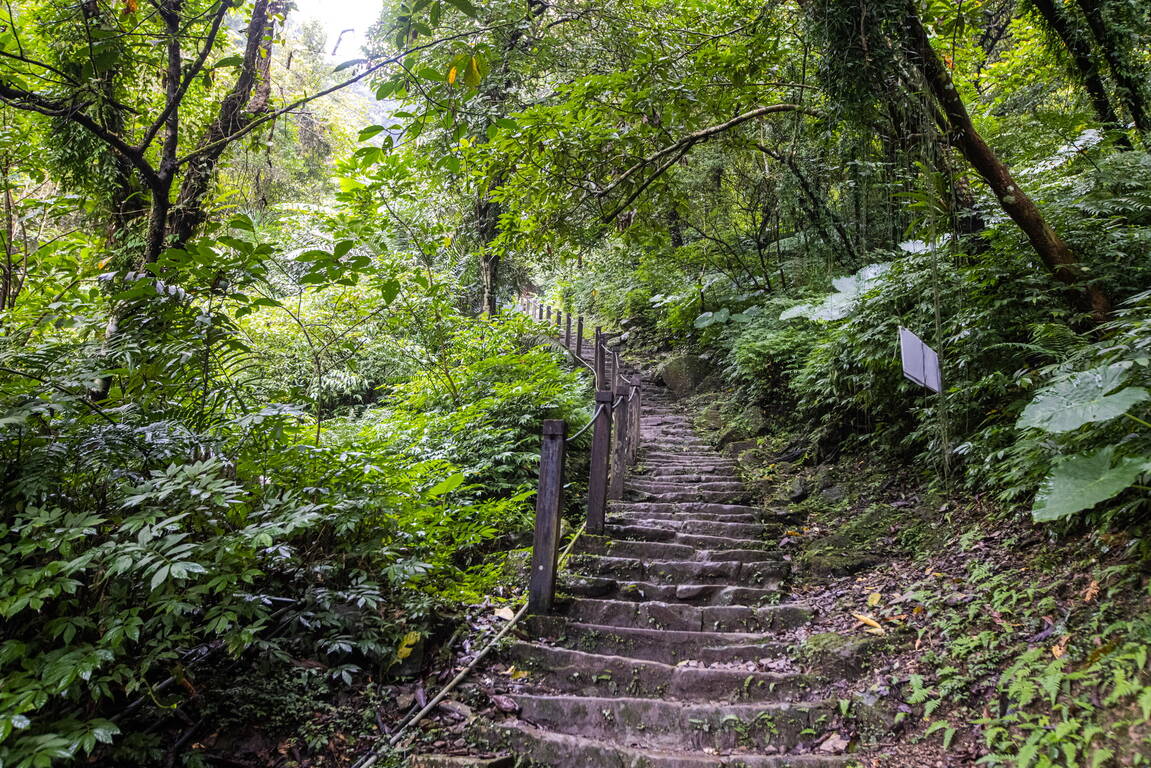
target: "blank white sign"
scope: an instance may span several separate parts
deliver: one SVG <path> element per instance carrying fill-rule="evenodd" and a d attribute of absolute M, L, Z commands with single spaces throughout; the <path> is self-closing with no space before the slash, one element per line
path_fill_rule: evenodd
<path fill-rule="evenodd" d="M 906 328 L 899 327 L 899 334 L 903 371 L 905 376 L 912 381 L 936 392 L 941 392 L 941 370 L 937 353 L 915 334 Z"/>

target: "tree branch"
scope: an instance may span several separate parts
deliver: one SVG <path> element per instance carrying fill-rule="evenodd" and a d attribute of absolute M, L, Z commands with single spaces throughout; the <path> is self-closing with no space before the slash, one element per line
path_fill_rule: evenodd
<path fill-rule="evenodd" d="M 131 163 L 139 172 L 151 189 L 158 189 L 161 185 L 159 176 L 139 149 L 127 143 L 122 137 L 106 128 L 82 111 L 90 102 L 71 105 L 50 99 L 39 94 L 12 86 L 0 79 L 0 99 L 10 106 L 25 111 L 30 111 L 53 117 L 63 117 L 76 123 L 90 132 Z"/>
<path fill-rule="evenodd" d="M 704 128 L 687 135 L 637 162 L 628 169 L 617 179 L 599 192 L 600 198 L 608 194 L 642 168 L 669 154 L 685 149 L 689 149 L 696 144 L 710 139 L 717 135 L 748 121 L 768 114 L 788 112 L 800 112 L 816 117 L 823 117 L 818 111 L 797 104 L 776 104 L 767 106 L 762 106 L 739 115 L 723 123 Z M 665 164 L 658 173 L 662 173 L 669 166 Z"/>
<path fill-rule="evenodd" d="M 232 7 L 231 0 L 221 0 L 220 4 L 213 19 L 203 47 L 184 77 L 177 90 L 167 102 L 163 111 L 146 131 L 143 138 L 138 146 L 141 151 L 146 150 L 168 118 L 178 107 L 191 84 L 201 71 L 213 47 L 227 12 Z"/>

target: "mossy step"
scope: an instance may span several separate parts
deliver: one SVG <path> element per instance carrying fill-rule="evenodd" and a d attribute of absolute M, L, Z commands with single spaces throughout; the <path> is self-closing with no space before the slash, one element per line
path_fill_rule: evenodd
<path fill-rule="evenodd" d="M 573 622 L 560 616 L 528 617 L 523 626 L 532 637 L 549 639 L 564 646 L 588 652 L 615 655 L 673 664 L 688 660 L 696 660 L 705 663 L 728 663 L 780 658 L 787 654 L 789 646 L 761 633 L 704 632 L 675 631 L 646 628 L 620 627 Z"/>
<path fill-rule="evenodd" d="M 630 477 L 635 480 L 685 483 L 700 482 L 741 482 L 740 477 L 736 472 L 701 473 L 698 468 L 686 467 L 680 468 L 676 471 L 659 474 L 655 474 L 652 468 L 647 467 L 641 463 L 637 463 Z"/>
<path fill-rule="evenodd" d="M 753 494 L 745 488 L 738 491 L 699 490 L 686 489 L 678 491 L 650 492 L 634 489 L 630 489 L 625 492 L 625 499 L 635 501 L 646 501 L 660 503 L 709 502 L 725 504 L 738 504 L 752 499 Z"/>
<path fill-rule="evenodd" d="M 657 542 L 622 539 L 584 534 L 577 543 L 574 551 L 578 554 L 657 561 L 728 562 L 785 562 L 781 554 L 766 543 L 760 542 L 752 549 L 724 549 L 720 550 L 698 549 L 689 544 L 673 542 Z M 603 566 L 591 561 L 588 567 L 598 569 Z M 627 567 L 613 562 L 612 568 Z M 574 563 L 571 570 L 579 571 L 580 567 Z M 642 563 L 635 565 L 641 569 L 637 573 L 642 576 Z"/>
<path fill-rule="evenodd" d="M 489 748 L 503 750 L 553 768 L 840 768 L 852 764 L 853 760 L 847 756 L 734 754 L 726 755 L 645 749 L 619 746 L 568 734 L 548 732 L 521 722 L 508 721 L 497 724 L 479 720 L 472 729 L 473 738 L 484 742 Z"/>
<path fill-rule="evenodd" d="M 683 584 L 679 585 L 659 584 L 648 582 L 573 575 L 564 575 L 560 589 L 564 592 L 573 596 L 636 601 L 680 602 L 693 605 L 745 605 L 754 606 L 772 602 L 780 597 L 779 589 L 754 588 L 721 584 Z"/>
<path fill-rule="evenodd" d="M 656 511 L 649 511 L 645 509 L 643 504 L 627 504 L 615 503 L 609 509 L 608 522 L 618 521 L 623 522 L 646 520 L 663 521 L 661 520 L 680 521 L 693 520 L 706 522 L 757 523 L 759 518 L 754 514 L 748 513 L 722 514 L 697 512 L 687 513 Z"/>
<path fill-rule="evenodd" d="M 657 479 L 640 476 L 632 476 L 625 484 L 625 489 L 649 492 L 679 492 L 687 490 L 722 492 L 747 492 L 746 486 L 737 480 L 719 480 L 705 479 L 697 481 L 689 481 L 678 478 L 674 479 Z"/>
<path fill-rule="evenodd" d="M 531 682 L 557 691 L 585 696 L 610 696 L 651 697 L 681 701 L 747 702 L 752 701 L 779 701 L 805 695 L 812 682 L 803 675 L 747 671 L 738 669 L 680 666 L 622 656 L 598 654 L 525 642 L 515 642 L 507 649 L 506 655 L 519 668 L 529 670 Z"/>
<path fill-rule="evenodd" d="M 749 632 L 778 631 L 804 625 L 811 620 L 813 610 L 802 604 L 783 604 L 766 606 L 726 605 L 694 605 L 650 600 L 641 602 L 593 598 L 574 598 L 566 604 L 564 612 L 569 619 L 581 623 L 626 627 L 648 627 L 680 631 Z"/>
<path fill-rule="evenodd" d="M 753 515 L 757 520 L 764 516 L 765 510 L 758 506 L 743 504 L 732 504 L 712 502 L 683 502 L 679 503 L 659 502 L 632 502 L 626 503 L 629 509 L 642 509 L 646 511 L 668 513 L 685 516 L 691 516 L 698 513 L 721 515 L 739 514 L 744 515 Z"/>
<path fill-rule="evenodd" d="M 695 533 L 681 533 L 672 528 L 657 526 L 627 525 L 606 525 L 605 534 L 621 539 L 648 542 L 658 542 L 679 544 L 695 548 L 705 548 L 720 551 L 730 549 L 758 549 L 768 547 L 767 541 L 757 538 L 739 538 L 730 536 Z M 761 529 L 757 528 L 754 532 L 758 535 Z"/>
<path fill-rule="evenodd" d="M 763 530 L 763 524 L 756 522 L 731 521 L 711 519 L 701 519 L 685 516 L 641 517 L 637 515 L 617 524 L 609 517 L 608 525 L 671 529 L 678 533 L 729 537 L 747 539 L 758 539 Z"/>
<path fill-rule="evenodd" d="M 736 583 L 759 588 L 773 588 L 791 573 L 791 564 L 781 559 L 772 559 L 769 552 L 753 550 L 730 550 L 705 553 L 723 560 L 659 560 L 634 557 L 617 557 L 595 554 L 584 554 L 573 557 L 569 564 L 573 572 L 598 576 L 667 584 L 695 584 Z"/>
<path fill-rule="evenodd" d="M 835 716 L 835 706 L 819 702 L 766 702 L 731 704 L 684 703 L 658 699 L 521 694 L 514 697 L 522 720 L 550 730 L 621 745 L 684 750 L 728 750 L 740 747 L 759 749 L 770 746 L 785 751 L 805 741 L 812 741 Z"/>

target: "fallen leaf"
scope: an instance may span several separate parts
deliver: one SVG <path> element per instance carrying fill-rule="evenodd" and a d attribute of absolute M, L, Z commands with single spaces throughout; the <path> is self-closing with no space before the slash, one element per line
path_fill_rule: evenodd
<path fill-rule="evenodd" d="M 515 617 L 515 613 L 510 607 L 501 607 L 494 612 L 494 615 L 499 618 L 509 621 L 513 620 Z"/>
<path fill-rule="evenodd" d="M 1059 641 L 1059 642 L 1052 646 L 1050 650 L 1052 655 L 1056 660 L 1064 656 L 1066 652 L 1066 647 L 1071 637 L 1070 635 L 1064 635 Z"/>
<path fill-rule="evenodd" d="M 420 633 L 412 631 L 406 634 L 402 639 L 396 651 L 396 659 L 403 660 L 410 656 L 420 639 Z"/>
<path fill-rule="evenodd" d="M 1085 591 L 1083 598 L 1084 602 L 1089 603 L 1093 601 L 1100 593 L 1100 585 L 1096 580 L 1092 580 Z"/>
<path fill-rule="evenodd" d="M 875 607 L 881 602 L 882 598 L 882 594 L 879 592 L 874 592 L 869 595 L 867 599 L 867 603 L 869 607 Z"/>
<path fill-rule="evenodd" d="M 877 631 L 878 629 L 878 634 L 884 634 L 885 631 L 879 622 L 866 614 L 852 613 L 851 615 L 858 621 Z"/>

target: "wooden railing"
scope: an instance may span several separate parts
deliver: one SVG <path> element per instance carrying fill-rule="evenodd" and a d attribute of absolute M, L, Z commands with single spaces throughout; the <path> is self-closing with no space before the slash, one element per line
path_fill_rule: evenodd
<path fill-rule="evenodd" d="M 595 380 L 595 407 L 590 423 L 569 437 L 565 420 L 544 420 L 543 426 L 532 562 L 529 583 L 528 613 L 542 614 L 552 612 L 559 559 L 560 522 L 564 505 L 565 474 L 568 444 L 589 428 L 593 430 L 589 459 L 588 489 L 584 530 L 593 534 L 603 534 L 607 501 L 622 498 L 626 473 L 635 460 L 639 442 L 642 413 L 642 393 L 638 380 L 630 380 L 622 373 L 618 351 L 609 348 L 608 342 L 620 334 L 605 333 L 600 325 L 595 327 L 591 363 L 584 359 L 585 323 L 583 316 L 577 316 L 574 323 L 571 314 L 524 295 L 518 303 L 518 309 L 553 328 L 553 341 L 570 355 L 575 363 L 588 368 Z"/>

